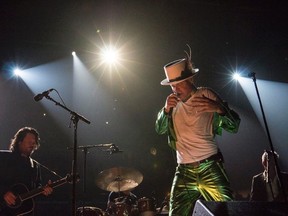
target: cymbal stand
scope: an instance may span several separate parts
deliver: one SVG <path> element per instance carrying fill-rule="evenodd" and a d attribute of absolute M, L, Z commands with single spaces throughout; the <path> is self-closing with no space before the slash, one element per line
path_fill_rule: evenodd
<path fill-rule="evenodd" d="M 268 138 L 269 143 L 271 151 L 272 151 L 275 164 L 276 170 L 276 175 L 278 179 L 280 185 L 280 189 L 284 198 L 285 202 L 286 203 L 287 203 L 287 199 L 285 189 L 283 183 L 283 181 L 281 177 L 281 173 L 277 159 L 276 153 L 275 155 L 274 153 L 274 149 L 268 126 L 265 115 L 263 107 L 258 89 L 256 82 L 256 73 L 254 72 L 250 72 L 248 76 L 253 80 L 256 91 L 260 106 L 262 114 L 262 115 L 264 122 L 266 131 Z"/>
<path fill-rule="evenodd" d="M 81 120 L 86 123 L 88 124 L 92 123 L 84 117 L 73 111 L 68 108 L 60 103 L 56 101 L 48 95 L 44 95 L 47 99 L 52 101 L 57 105 L 61 107 L 67 111 L 71 114 L 71 118 L 70 118 L 73 123 L 74 127 L 74 143 L 73 152 L 72 171 L 73 182 L 72 191 L 72 216 L 76 216 L 76 191 L 77 173 L 77 133 L 78 121 Z"/>

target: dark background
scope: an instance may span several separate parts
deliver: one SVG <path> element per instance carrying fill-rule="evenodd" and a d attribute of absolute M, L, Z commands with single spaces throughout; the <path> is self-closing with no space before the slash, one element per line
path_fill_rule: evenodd
<path fill-rule="evenodd" d="M 239 114 L 242 120 L 238 134 L 225 133 L 217 139 L 226 161 L 225 165 L 237 200 L 248 200 L 252 176 L 262 171 L 260 158 L 264 149 L 270 148 L 252 79 L 250 82 L 253 105 L 240 85 L 231 79 L 231 73 L 237 69 L 256 72 L 257 80 L 270 81 L 259 88 L 275 150 L 280 154 L 280 170 L 288 170 L 287 153 L 287 93 L 288 41 L 287 22 L 288 14 L 286 1 L 260 1 L 190 0 L 100 1 L 93 0 L 73 1 L 43 1 L 24 0 L 20 1 L 1 1 L 0 12 L 0 61 L 1 65 L 0 102 L 0 149 L 8 149 L 10 140 L 20 127 L 29 126 L 37 128 L 41 136 L 41 147 L 33 156 L 36 160 L 63 176 L 71 171 L 73 152 L 66 148 L 73 146 L 73 123 L 69 129 L 70 113 L 44 98 L 41 102 L 34 102 L 33 95 L 54 87 L 58 91 L 68 108 L 84 116 L 91 121 L 91 125 L 78 121 L 78 146 L 115 143 L 124 152 L 111 155 L 102 148 L 89 149 L 87 156 L 87 177 L 86 193 L 83 192 L 83 152 L 78 150 L 78 169 L 82 178 L 77 187 L 77 202 L 81 205 L 90 205 L 104 208 L 108 193 L 97 187 L 95 181 L 99 172 L 114 167 L 128 167 L 137 169 L 143 174 L 144 180 L 134 191 L 138 197 L 155 197 L 160 204 L 169 191 L 176 164 L 174 154 L 167 145 L 167 136 L 157 136 L 154 130 L 154 124 L 157 113 L 164 104 L 167 95 L 171 92 L 170 87 L 161 86 L 160 81 L 165 78 L 163 67 L 166 63 L 183 57 L 188 43 L 192 49 L 192 60 L 200 71 L 197 80 L 197 86 L 209 86 L 216 90 Z M 121 48 L 124 61 L 121 66 L 107 70 L 104 65 L 99 65 L 99 52 L 103 45 L 111 43 Z M 69 203 L 71 199 L 71 184 L 59 188 L 48 198 L 38 198 L 47 203 Z M 29 82 L 12 76 L 11 69 L 16 65 L 32 72 Z M 72 51 L 76 51 L 83 65 L 80 69 L 73 69 Z M 47 171 L 43 170 L 44 181 L 58 179 Z M 55 91 L 50 94 L 56 101 L 61 101 Z"/>

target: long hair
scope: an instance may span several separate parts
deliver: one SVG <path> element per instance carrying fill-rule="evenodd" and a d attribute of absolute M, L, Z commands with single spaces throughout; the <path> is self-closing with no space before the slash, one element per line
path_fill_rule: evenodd
<path fill-rule="evenodd" d="M 19 143 L 22 142 L 28 133 L 34 134 L 36 139 L 36 145 L 35 150 L 39 148 L 40 146 L 40 139 L 38 131 L 36 129 L 29 127 L 24 127 L 20 129 L 19 129 L 16 134 L 15 134 L 13 139 L 11 140 L 10 147 L 9 149 L 13 152 L 19 152 Z"/>

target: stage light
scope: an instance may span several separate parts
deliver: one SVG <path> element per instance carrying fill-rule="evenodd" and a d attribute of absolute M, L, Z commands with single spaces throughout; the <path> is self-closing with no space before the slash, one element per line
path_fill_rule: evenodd
<path fill-rule="evenodd" d="M 241 75 L 237 72 L 236 71 L 233 75 L 233 79 L 239 81 L 239 80 L 241 77 Z"/>
<path fill-rule="evenodd" d="M 23 74 L 23 71 L 21 69 L 17 68 L 16 67 L 13 71 L 16 76 L 20 76 L 20 78 Z"/>
<path fill-rule="evenodd" d="M 76 54 L 76 52 L 74 50 L 72 53 L 72 56 L 75 56 Z"/>
<path fill-rule="evenodd" d="M 118 63 L 119 59 L 119 53 L 116 48 L 115 48 L 111 46 L 109 46 L 102 50 L 101 55 L 102 62 L 110 65 L 114 65 Z"/>

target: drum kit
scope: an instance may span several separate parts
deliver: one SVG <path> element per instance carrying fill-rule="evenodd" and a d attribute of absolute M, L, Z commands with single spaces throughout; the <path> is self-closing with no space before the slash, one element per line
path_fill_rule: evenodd
<path fill-rule="evenodd" d="M 125 202 L 123 198 L 121 202 L 121 196 L 118 203 L 116 199 L 115 204 L 112 209 L 108 209 L 104 211 L 99 208 L 90 206 L 80 207 L 77 210 L 77 216 L 153 216 L 157 214 L 156 207 L 154 200 L 149 198 L 143 197 L 137 200 L 136 206 Z M 143 175 L 137 170 L 132 168 L 118 167 L 114 167 L 100 172 L 96 178 L 96 185 L 101 189 L 107 191 L 113 192 L 117 192 L 130 191 L 135 188 L 141 183 L 143 179 Z"/>

